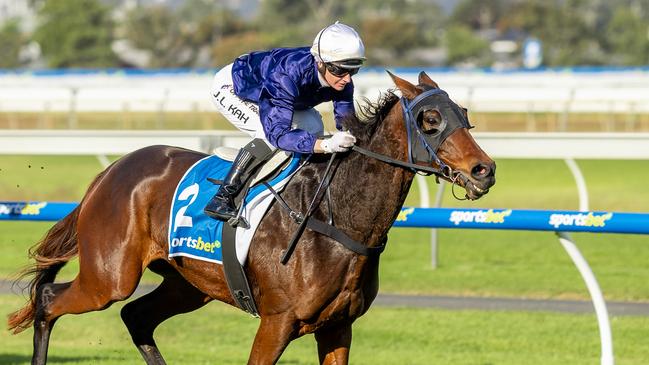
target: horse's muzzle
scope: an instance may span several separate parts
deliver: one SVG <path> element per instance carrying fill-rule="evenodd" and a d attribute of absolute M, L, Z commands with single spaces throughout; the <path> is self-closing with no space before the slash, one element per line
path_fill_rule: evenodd
<path fill-rule="evenodd" d="M 496 167 L 495 162 L 491 161 L 488 163 L 478 163 L 472 168 L 469 176 L 463 173 L 462 179 L 459 180 L 466 191 L 466 198 L 470 200 L 474 200 L 478 199 L 489 192 L 489 190 L 495 183 L 495 173 Z"/>

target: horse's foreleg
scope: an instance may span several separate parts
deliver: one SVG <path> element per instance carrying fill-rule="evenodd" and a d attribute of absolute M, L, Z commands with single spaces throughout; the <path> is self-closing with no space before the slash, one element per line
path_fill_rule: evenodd
<path fill-rule="evenodd" d="M 344 365 L 348 364 L 350 345 L 351 347 L 352 333 L 351 324 L 344 325 L 333 327 L 323 328 L 315 332 L 315 338 L 317 342 L 320 364 L 331 365 Z"/>
<path fill-rule="evenodd" d="M 248 362 L 249 365 L 267 365 L 276 364 L 281 355 L 289 343 L 297 337 L 298 330 L 295 319 L 285 314 L 279 314 L 262 318 L 256 335 Z"/>
<path fill-rule="evenodd" d="M 153 333 L 156 327 L 165 320 L 177 314 L 190 312 L 199 308 L 208 303 L 211 299 L 190 284 L 177 273 L 176 276 L 166 277 L 157 289 L 127 304 L 121 311 L 121 316 L 128 329 L 134 343 L 148 365 L 162 365 L 166 363 L 159 351 L 153 337 Z"/>

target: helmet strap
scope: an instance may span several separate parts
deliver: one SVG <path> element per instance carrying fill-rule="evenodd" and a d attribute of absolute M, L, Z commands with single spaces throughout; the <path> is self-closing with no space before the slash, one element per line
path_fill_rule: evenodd
<path fill-rule="evenodd" d="M 318 61 L 317 62 L 317 69 L 319 73 L 320 73 L 322 77 L 325 77 L 326 70 L 326 66 L 324 62 Z"/>

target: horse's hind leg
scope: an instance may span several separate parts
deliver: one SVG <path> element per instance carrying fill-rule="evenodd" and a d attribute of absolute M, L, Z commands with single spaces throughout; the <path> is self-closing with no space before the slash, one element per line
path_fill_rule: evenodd
<path fill-rule="evenodd" d="M 59 284 L 48 283 L 41 286 L 38 290 L 36 298 L 36 311 L 34 321 L 34 351 L 31 364 L 45 364 L 47 359 L 47 352 L 50 334 L 56 320 L 64 314 L 78 314 L 107 308 L 115 301 L 122 300 L 129 296 L 135 289 L 137 281 L 126 287 L 121 286 L 121 290 L 109 285 L 97 285 L 85 287 L 79 283 L 79 277 L 72 282 Z"/>
<path fill-rule="evenodd" d="M 56 293 L 59 293 L 70 285 L 70 283 L 58 284 L 49 283 L 43 285 L 38 289 L 35 315 L 34 320 L 33 353 L 32 364 L 45 364 L 47 359 L 48 346 L 51 331 L 57 317 L 47 321 L 46 311 Z"/>
<path fill-rule="evenodd" d="M 80 273 L 72 282 L 60 284 L 44 284 L 38 288 L 35 302 L 36 308 L 34 322 L 34 349 L 32 364 L 45 364 L 47 359 L 47 351 L 50 334 L 55 321 L 64 314 L 79 314 L 108 308 L 114 302 L 128 298 L 134 291 L 141 275 L 141 261 L 134 259 L 123 259 L 121 269 L 126 270 L 132 275 L 116 276 L 119 270 L 112 271 L 103 269 L 98 271 L 99 266 L 93 264 L 92 269 L 80 261 Z"/>
<path fill-rule="evenodd" d="M 201 307 L 211 300 L 210 298 L 190 284 L 175 271 L 171 273 L 165 272 L 165 277 L 162 283 L 153 291 L 127 304 L 121 311 L 121 316 L 128 329 L 134 343 L 148 365 L 161 365 L 166 364 L 156 345 L 153 335 L 155 328 L 165 320 L 177 314 L 190 312 Z"/>

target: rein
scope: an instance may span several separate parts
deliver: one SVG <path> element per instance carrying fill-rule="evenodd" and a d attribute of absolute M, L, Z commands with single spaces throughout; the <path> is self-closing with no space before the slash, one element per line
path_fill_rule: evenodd
<path fill-rule="evenodd" d="M 416 117 L 430 105 L 438 105 L 432 99 L 440 96 L 448 98 L 447 94 L 443 90 L 435 88 L 427 90 L 410 101 L 403 97 L 400 100 L 403 109 L 404 121 L 408 137 L 408 163 L 355 145 L 351 149 L 361 154 L 388 164 L 428 175 L 435 174 L 438 183 L 440 177 L 449 180 L 453 186 L 461 179 L 466 185 L 468 178 L 453 169 L 438 158 L 436 151 L 444 141 L 455 129 L 463 127 L 471 128 L 467 120 L 451 120 L 440 133 L 434 136 L 426 136 L 416 123 Z M 289 216 L 299 225 L 287 247 L 281 259 L 281 263 L 286 265 L 295 249 L 300 238 L 307 227 L 314 231 L 329 237 L 342 244 L 351 251 L 364 256 L 375 256 L 383 252 L 387 243 L 387 237 L 383 237 L 380 244 L 375 247 L 369 247 L 352 239 L 330 222 L 324 222 L 312 217 L 315 210 L 319 205 L 324 195 L 323 188 L 327 192 L 335 171 L 330 175 L 332 164 L 336 157 L 335 152 L 331 157 L 325 171 L 324 175 L 308 208 L 306 214 L 291 209 L 282 197 L 269 185 L 264 183 L 283 208 L 289 212 Z M 415 154 L 425 151 L 428 156 L 428 162 L 434 162 L 440 167 L 432 167 L 415 164 Z M 453 190 L 454 197 L 458 198 Z"/>
<path fill-rule="evenodd" d="M 436 153 L 443 141 L 458 128 L 472 128 L 467 120 L 450 119 L 443 130 L 432 138 L 424 133 L 416 123 L 417 116 L 430 106 L 440 104 L 432 99 L 437 97 L 448 98 L 447 92 L 434 87 L 425 91 L 411 100 L 401 97 L 400 101 L 403 111 L 403 116 L 408 138 L 408 163 L 385 155 L 377 153 L 355 145 L 351 149 L 357 152 L 388 164 L 412 170 L 416 173 L 423 173 L 427 175 L 436 175 L 438 184 L 440 177 L 448 180 L 454 186 L 460 179 L 465 185 L 469 179 L 460 173 L 455 171 L 438 157 Z M 434 162 L 440 167 L 432 167 L 414 164 L 416 153 L 424 153 L 428 155 L 428 163 Z M 458 198 L 453 190 L 454 197 Z"/>
<path fill-rule="evenodd" d="M 416 172 L 423 172 L 451 180 L 453 180 L 453 174 L 454 172 L 450 166 L 442 163 L 440 168 L 424 166 L 395 159 L 391 157 L 374 152 L 355 145 L 354 145 L 351 150 L 391 165 L 413 170 Z"/>
<path fill-rule="evenodd" d="M 457 196 L 454 190 L 455 185 L 459 185 L 457 180 L 461 180 L 463 184 L 467 184 L 469 181 L 463 174 L 458 173 L 449 166 L 444 163 L 441 168 L 429 167 L 406 162 L 392 158 L 391 157 L 374 152 L 355 145 L 352 150 L 385 163 L 399 167 L 413 170 L 416 172 L 425 172 L 427 175 L 434 174 L 438 179 L 439 177 L 447 179 L 451 183 L 453 196 L 458 200 L 467 200 L 466 198 L 462 198 Z M 439 184 L 439 179 L 435 180 Z"/>
<path fill-rule="evenodd" d="M 318 187 L 304 217 L 300 213 L 296 214 L 289 214 L 295 217 L 296 222 L 301 219 L 298 229 L 295 231 L 293 236 L 281 260 L 282 264 L 286 265 L 296 246 L 298 241 L 307 225 L 307 223 L 315 210 L 319 205 L 325 193 L 321 194 L 323 186 L 327 192 L 332 176 L 329 175 L 337 154 L 333 153 L 330 158 L 325 171 L 324 176 Z"/>
<path fill-rule="evenodd" d="M 379 246 L 369 247 L 351 238 L 344 232 L 333 225 L 333 218 L 331 210 L 331 204 L 329 200 L 329 222 L 325 222 L 311 216 L 320 204 L 325 194 L 329 194 L 329 187 L 334 174 L 332 167 L 334 161 L 341 161 L 336 158 L 337 153 L 333 153 L 328 163 L 323 177 L 305 214 L 292 209 L 281 196 L 278 192 L 273 189 L 271 185 L 264 181 L 263 183 L 279 203 L 281 207 L 289 212 L 289 217 L 295 221 L 299 225 L 287 247 L 280 261 L 283 265 L 287 264 L 294 251 L 305 228 L 307 228 L 324 235 L 340 243 L 352 252 L 365 256 L 378 256 L 385 250 L 387 243 L 387 236 L 382 238 Z"/>

